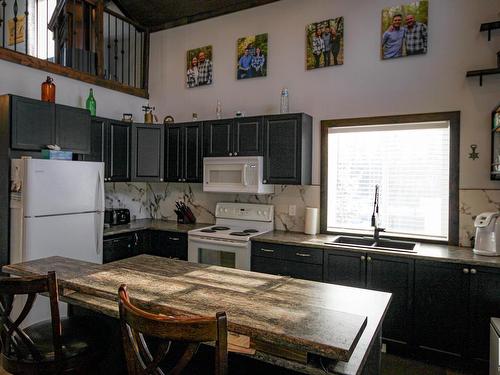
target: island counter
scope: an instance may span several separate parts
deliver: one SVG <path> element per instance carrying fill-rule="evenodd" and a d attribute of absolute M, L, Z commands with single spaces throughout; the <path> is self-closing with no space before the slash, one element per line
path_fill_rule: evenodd
<path fill-rule="evenodd" d="M 392 295 L 386 293 L 245 271 L 191 263 L 146 255 L 135 257 L 103 265 L 99 265 L 60 257 L 52 257 L 2 267 L 4 272 L 18 276 L 42 275 L 51 270 L 56 271 L 61 289 L 62 300 L 114 317 L 118 317 L 117 291 L 120 284 L 126 283 L 132 299 L 141 306 L 170 314 L 214 315 L 218 311 L 227 311 L 229 331 L 248 336 L 257 349 L 254 358 L 307 374 L 324 374 L 323 366 L 333 373 L 344 374 L 377 373 L 380 365 L 380 348 L 381 326 Z M 298 360 L 292 360 L 290 356 L 278 354 L 292 352 Z"/>

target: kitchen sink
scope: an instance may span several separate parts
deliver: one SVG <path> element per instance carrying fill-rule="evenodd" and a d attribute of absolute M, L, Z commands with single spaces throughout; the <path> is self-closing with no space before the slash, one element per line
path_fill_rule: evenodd
<path fill-rule="evenodd" d="M 375 243 L 374 239 L 370 238 L 358 237 L 353 237 L 341 236 L 339 237 L 332 242 L 335 244 L 344 244 L 358 246 L 363 246 L 372 247 Z"/>
<path fill-rule="evenodd" d="M 404 241 L 400 241 L 385 239 L 380 239 L 376 242 L 373 238 L 361 237 L 340 236 L 332 242 L 328 242 L 324 244 L 331 245 L 346 245 L 363 248 L 370 249 L 375 249 L 397 251 L 411 252 L 415 252 L 415 248 L 417 247 L 417 243 Z"/>

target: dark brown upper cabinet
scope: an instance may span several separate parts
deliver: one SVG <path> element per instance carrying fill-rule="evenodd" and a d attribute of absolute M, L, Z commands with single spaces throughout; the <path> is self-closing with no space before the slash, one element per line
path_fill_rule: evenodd
<path fill-rule="evenodd" d="M 262 117 L 249 117 L 247 118 L 240 118 L 209 121 L 204 123 L 204 156 L 209 157 L 238 156 L 263 156 L 262 131 L 262 126 L 263 122 Z"/>
<path fill-rule="evenodd" d="M 55 134 L 56 136 L 55 143 L 64 150 L 69 150 L 79 154 L 87 154 L 91 152 L 91 118 L 89 110 L 61 105 L 56 105 L 56 129 Z"/>
<path fill-rule="evenodd" d="M 312 119 L 309 115 L 302 113 L 297 114 L 292 114 L 269 116 L 264 117 L 263 131 L 264 153 L 264 183 L 271 184 L 296 185 L 306 185 L 311 184 L 312 154 Z"/>
<path fill-rule="evenodd" d="M 9 95 L 10 101 L 11 133 L 12 131 L 11 142 L 12 149 L 38 151 L 46 147 L 46 145 L 55 143 L 55 107 L 53 104 L 19 96 Z"/>
<path fill-rule="evenodd" d="M 11 95 L 9 95 L 10 101 L 11 130 L 12 132 L 11 145 L 12 149 L 21 150 L 39 151 L 46 148 L 48 144 L 58 144 L 62 149 L 72 151 L 77 154 L 89 154 L 91 151 L 91 120 L 90 113 L 84 109 L 45 102 L 38 100 Z"/>
<path fill-rule="evenodd" d="M 172 182 L 191 182 L 193 183 L 202 182 L 202 166 L 203 162 L 202 143 L 203 124 L 200 122 L 185 123 L 173 124 L 166 127 L 165 132 L 165 167 L 164 180 Z"/>
<path fill-rule="evenodd" d="M 125 122 L 110 120 L 107 125 L 105 141 L 106 156 L 105 163 L 106 163 L 107 181 L 122 182 L 130 181 L 131 177 L 131 169 L 130 165 L 131 157 L 131 125 Z"/>
<path fill-rule="evenodd" d="M 132 131 L 132 164 L 131 177 L 132 181 L 139 181 L 162 182 L 164 170 L 163 164 L 164 154 L 164 125 L 144 124 L 133 124 L 131 129 Z"/>

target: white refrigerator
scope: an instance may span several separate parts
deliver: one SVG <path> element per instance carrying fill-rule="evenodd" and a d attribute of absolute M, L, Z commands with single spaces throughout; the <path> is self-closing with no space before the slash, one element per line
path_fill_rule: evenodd
<path fill-rule="evenodd" d="M 104 163 L 34 159 L 24 157 L 20 159 L 13 159 L 11 167 L 11 217 L 10 262 L 17 263 L 52 256 L 60 256 L 102 264 L 103 254 L 102 255 L 105 199 L 104 194 Z M 38 298 L 27 323 L 32 323 L 49 317 L 48 298 Z M 61 311 L 61 316 L 66 314 L 65 306 Z"/>

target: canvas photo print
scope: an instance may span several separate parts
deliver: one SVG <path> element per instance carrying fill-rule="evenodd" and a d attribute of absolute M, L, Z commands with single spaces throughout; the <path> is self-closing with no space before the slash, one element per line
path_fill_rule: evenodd
<path fill-rule="evenodd" d="M 212 46 L 206 46 L 187 51 L 186 87 L 190 88 L 212 84 L 213 80 L 212 71 L 213 73 L 212 50 Z"/>
<path fill-rule="evenodd" d="M 237 41 L 237 80 L 259 77 L 263 77 L 267 76 L 268 44 L 268 33 L 239 38 Z"/>
<path fill-rule="evenodd" d="M 344 26 L 344 21 L 343 17 L 336 18 L 309 24 L 306 28 L 306 68 L 308 70 L 343 64 L 344 60 L 344 42 L 343 38 Z"/>
<path fill-rule="evenodd" d="M 382 22 L 381 55 L 382 59 L 388 59 L 414 55 L 426 54 L 428 47 L 428 1 L 420 1 L 409 4 L 382 9 Z"/>

